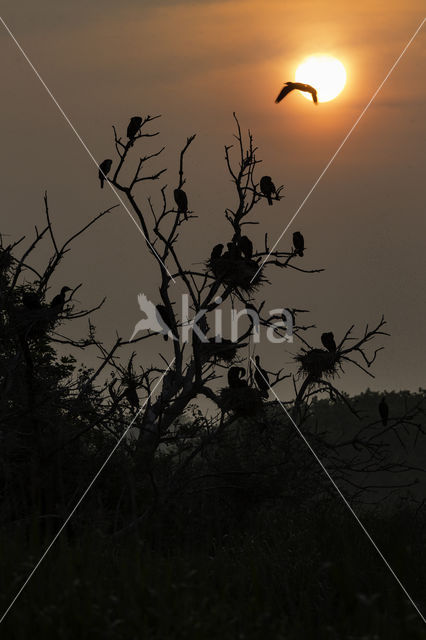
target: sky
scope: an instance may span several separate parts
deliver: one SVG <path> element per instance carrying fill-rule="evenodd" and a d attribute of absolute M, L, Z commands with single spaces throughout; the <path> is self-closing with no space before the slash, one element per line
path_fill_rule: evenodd
<path fill-rule="evenodd" d="M 143 184 L 135 193 L 145 207 L 148 195 L 158 207 L 160 186 L 167 184 L 169 194 L 177 181 L 179 152 L 189 134 L 198 134 L 185 160 L 190 207 L 197 215 L 179 241 L 179 249 L 189 264 L 205 261 L 214 245 L 230 238 L 223 211 L 236 202 L 224 163 L 224 145 L 233 143 L 235 110 L 244 131 L 251 128 L 263 162 L 259 175 L 270 174 L 276 184 L 285 184 L 285 198 L 271 208 L 264 202 L 258 207 L 260 226 L 250 228 L 252 240 L 260 246 L 265 232 L 277 239 L 423 19 L 424 3 L 364 1 L 353 3 L 301 1 L 172 1 L 76 2 L 4 0 L 1 15 L 96 159 L 114 156 L 112 124 L 124 135 L 131 115 L 162 114 L 153 128 L 161 133 L 144 147 L 143 154 L 167 145 L 164 155 L 153 163 L 153 168 L 168 167 L 162 181 Z M 390 334 L 374 366 L 375 380 L 356 370 L 349 370 L 336 386 L 352 394 L 365 389 L 415 389 L 426 386 L 424 358 L 426 332 L 424 284 L 425 262 L 424 176 L 425 160 L 425 31 L 423 27 L 298 215 L 279 246 L 289 250 L 292 231 L 302 231 L 307 247 L 303 267 L 326 269 L 320 275 L 270 270 L 271 287 L 259 296 L 271 307 L 286 306 L 310 309 L 309 323 L 317 324 L 309 339 L 318 347 L 321 332 L 332 330 L 338 340 L 354 322 L 358 336 L 367 322 L 373 326 L 384 313 Z M 1 233 L 31 239 L 34 227 L 43 225 L 43 193 L 47 189 L 51 214 L 59 240 L 77 229 L 98 212 L 118 202 L 110 189 L 100 190 L 95 165 L 1 24 L 0 29 L 2 108 L 2 202 Z M 157 270 L 129 216 L 121 206 L 77 242 L 52 283 L 52 297 L 62 285 L 84 284 L 76 299 L 87 307 L 107 296 L 106 304 L 92 319 L 106 345 L 114 343 L 115 331 L 128 338 L 140 316 L 136 296 L 142 291 L 155 300 L 158 286 Z M 305 57 L 318 53 L 334 55 L 346 66 L 347 85 L 337 99 L 316 107 L 296 93 L 277 105 L 273 102 L 284 81 L 293 80 L 296 68 Z M 297 345 L 274 346 L 263 344 L 259 347 L 265 369 L 292 367 Z M 158 350 L 171 357 L 171 347 L 157 337 L 149 348 L 145 340 L 137 350 L 142 362 L 157 362 Z M 285 382 L 278 392 L 285 399 L 291 396 L 291 387 Z"/>

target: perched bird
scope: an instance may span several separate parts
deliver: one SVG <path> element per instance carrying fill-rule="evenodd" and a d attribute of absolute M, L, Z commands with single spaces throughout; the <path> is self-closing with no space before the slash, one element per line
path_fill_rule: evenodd
<path fill-rule="evenodd" d="M 221 257 L 222 251 L 224 247 L 224 245 L 222 244 L 217 244 L 212 250 L 210 257 L 210 261 L 214 261 Z"/>
<path fill-rule="evenodd" d="M 318 105 L 317 93 L 316 89 L 310 85 L 302 83 L 296 82 L 286 82 L 283 88 L 277 97 L 275 101 L 277 104 L 287 95 L 294 90 L 298 90 L 304 92 L 309 92 L 312 94 L 313 102 Z"/>
<path fill-rule="evenodd" d="M 245 374 L 245 370 L 243 367 L 233 366 L 228 370 L 228 384 L 230 388 L 241 388 L 247 386 L 247 382 L 244 378 Z"/>
<path fill-rule="evenodd" d="M 324 347 L 330 352 L 335 352 L 337 348 L 336 345 L 333 332 L 326 332 L 321 335 L 321 341 Z"/>
<path fill-rule="evenodd" d="M 105 176 L 107 176 L 112 166 L 112 160 L 110 159 L 104 159 L 99 166 L 99 174 L 100 185 L 102 189 L 104 186 Z"/>
<path fill-rule="evenodd" d="M 246 236 L 242 236 L 240 239 L 239 244 L 241 251 L 245 258 L 249 260 L 252 258 L 253 252 L 253 245 L 250 239 Z"/>
<path fill-rule="evenodd" d="M 130 142 L 131 142 L 130 146 L 132 146 L 134 142 L 134 140 L 140 129 L 142 124 L 142 118 L 138 116 L 133 116 L 130 120 L 129 124 L 127 128 L 127 136 Z"/>
<path fill-rule="evenodd" d="M 273 204 L 272 199 L 273 193 L 276 197 L 277 194 L 275 186 L 270 176 L 263 176 L 260 180 L 260 187 L 261 191 L 266 197 L 270 206 Z"/>
<path fill-rule="evenodd" d="M 260 356 L 255 356 L 256 367 L 255 368 L 254 377 L 256 384 L 258 388 L 261 393 L 262 397 L 267 398 L 269 394 L 269 389 L 270 387 L 269 382 L 269 378 L 267 372 L 261 367 L 260 362 Z"/>
<path fill-rule="evenodd" d="M 246 379 L 244 379 L 244 377 L 246 373 L 245 368 L 241 367 L 239 367 L 238 381 L 238 385 L 240 388 L 243 387 L 248 387 L 248 383 Z"/>
<path fill-rule="evenodd" d="M 239 383 L 240 373 L 240 367 L 234 366 L 232 366 L 228 371 L 228 386 L 231 388 L 237 388 L 241 385 Z"/>
<path fill-rule="evenodd" d="M 26 309 L 31 310 L 38 310 L 42 309 L 42 305 L 39 296 L 33 291 L 28 291 L 23 293 L 22 298 L 22 302 Z"/>
<path fill-rule="evenodd" d="M 174 325 L 174 319 L 173 315 L 169 313 L 165 305 L 156 305 L 156 308 L 159 315 L 164 324 L 169 328 Z M 168 333 L 163 333 L 163 338 L 166 342 L 168 339 Z"/>
<path fill-rule="evenodd" d="M 178 208 L 178 213 L 182 213 L 185 214 L 185 219 L 187 219 L 188 205 L 188 200 L 185 191 L 180 188 L 174 189 L 174 199 L 176 204 Z"/>
<path fill-rule="evenodd" d="M 61 292 L 55 296 L 52 300 L 50 304 L 50 307 L 56 311 L 58 313 L 60 313 L 63 309 L 65 302 L 65 295 L 67 291 L 71 291 L 70 287 L 65 286 L 61 288 Z"/>
<path fill-rule="evenodd" d="M 389 408 L 387 403 L 385 399 L 385 397 L 383 397 L 380 402 L 379 405 L 379 412 L 382 422 L 383 426 L 387 426 L 388 419 L 389 413 Z"/>
<path fill-rule="evenodd" d="M 168 340 L 169 335 L 175 340 L 179 339 L 174 336 L 166 319 L 167 312 L 164 306 L 162 305 L 155 306 L 144 294 L 141 293 L 137 295 L 139 307 L 146 317 L 138 321 L 135 326 L 133 333 L 129 341 L 132 341 L 133 339 L 139 331 L 150 330 L 158 333 L 162 333 L 165 340 Z"/>
<path fill-rule="evenodd" d="M 297 231 L 293 233 L 293 242 L 295 253 L 299 255 L 301 257 L 303 257 L 304 253 L 304 238 L 302 234 L 298 231 Z"/>
<path fill-rule="evenodd" d="M 241 252 L 238 246 L 233 242 L 229 242 L 228 241 L 227 246 L 228 251 L 225 253 L 224 258 L 225 256 L 233 260 L 238 260 L 241 256 Z"/>
<path fill-rule="evenodd" d="M 139 397 L 138 397 L 136 384 L 134 380 L 130 380 L 128 384 L 126 390 L 124 391 L 124 395 L 128 402 L 134 414 L 140 407 Z"/>

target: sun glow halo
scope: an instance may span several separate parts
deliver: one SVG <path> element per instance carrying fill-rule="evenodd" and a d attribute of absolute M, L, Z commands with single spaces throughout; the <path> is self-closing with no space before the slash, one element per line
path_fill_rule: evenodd
<path fill-rule="evenodd" d="M 318 90 L 318 102 L 326 102 L 332 100 L 338 96 L 345 86 L 346 80 L 346 72 L 342 63 L 336 58 L 326 55 L 320 56 L 312 56 L 303 61 L 297 69 L 295 77 L 296 81 L 311 85 Z M 312 101 L 312 96 L 307 93 L 301 93 L 307 99 Z"/>

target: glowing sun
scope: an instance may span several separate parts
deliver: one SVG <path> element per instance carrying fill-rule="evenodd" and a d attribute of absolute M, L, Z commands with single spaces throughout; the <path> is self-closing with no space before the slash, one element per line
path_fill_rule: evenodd
<path fill-rule="evenodd" d="M 342 63 L 334 57 L 323 55 L 325 56 L 312 56 L 303 61 L 297 69 L 295 78 L 297 82 L 301 82 L 312 86 L 317 89 L 318 97 L 318 102 L 326 102 L 332 100 L 338 96 L 345 86 L 346 80 L 346 72 Z M 312 96 L 308 93 L 301 93 L 307 99 L 312 101 Z"/>

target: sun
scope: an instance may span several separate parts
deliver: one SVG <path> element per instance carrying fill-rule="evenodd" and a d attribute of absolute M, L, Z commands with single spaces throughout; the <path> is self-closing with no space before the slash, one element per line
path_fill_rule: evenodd
<path fill-rule="evenodd" d="M 297 69 L 295 77 L 296 81 L 311 85 L 318 90 L 318 102 L 327 102 L 337 97 L 343 89 L 346 83 L 346 72 L 342 63 L 337 59 L 331 56 L 325 55 L 318 56 L 316 55 L 310 57 L 303 61 Z M 312 101 L 312 96 L 307 93 L 301 93 L 307 99 Z"/>

